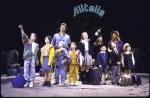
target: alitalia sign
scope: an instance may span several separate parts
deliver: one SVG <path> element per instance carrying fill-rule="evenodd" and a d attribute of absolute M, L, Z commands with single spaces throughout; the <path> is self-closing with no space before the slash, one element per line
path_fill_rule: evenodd
<path fill-rule="evenodd" d="M 81 5 L 83 4 L 81 4 L 79 5 L 74 7 L 74 17 L 79 14 L 85 12 L 92 12 L 97 14 L 102 17 L 105 13 L 105 11 L 100 9 L 102 7 L 97 5 L 96 6 L 90 5 L 90 6 L 86 4 Z"/>

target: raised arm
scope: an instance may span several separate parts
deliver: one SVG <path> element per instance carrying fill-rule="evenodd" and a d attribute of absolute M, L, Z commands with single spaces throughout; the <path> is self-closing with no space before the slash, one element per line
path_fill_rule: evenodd
<path fill-rule="evenodd" d="M 23 29 L 23 27 L 21 23 L 18 27 L 21 29 L 21 32 L 23 36 L 25 33 Z"/>

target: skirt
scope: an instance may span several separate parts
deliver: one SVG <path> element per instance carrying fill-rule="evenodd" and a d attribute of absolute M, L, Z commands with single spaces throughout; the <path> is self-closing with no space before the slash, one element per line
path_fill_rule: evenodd
<path fill-rule="evenodd" d="M 93 56 L 89 55 L 88 51 L 85 51 L 84 62 L 83 60 L 82 66 L 88 66 L 92 65 L 92 57 Z"/>
<path fill-rule="evenodd" d="M 42 70 L 52 70 L 51 65 L 50 66 L 48 65 L 49 57 L 50 56 L 43 56 L 43 63 Z"/>

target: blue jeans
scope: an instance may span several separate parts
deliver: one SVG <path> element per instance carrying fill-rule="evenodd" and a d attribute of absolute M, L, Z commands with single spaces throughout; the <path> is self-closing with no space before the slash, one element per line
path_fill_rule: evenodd
<path fill-rule="evenodd" d="M 116 81 L 119 82 L 120 74 L 120 65 L 112 65 L 111 72 L 112 72 L 111 79 L 112 77 L 112 82 L 115 82 L 115 79 L 116 77 Z"/>
<path fill-rule="evenodd" d="M 24 61 L 24 77 L 27 82 L 34 82 L 35 78 L 35 57 L 33 54 L 30 60 L 26 59 Z"/>
<path fill-rule="evenodd" d="M 65 82 L 65 72 L 66 66 L 65 65 L 61 65 L 55 68 L 55 79 L 57 80 L 55 80 L 57 84 L 59 81 L 59 72 L 61 76 L 61 83 L 64 84 Z M 57 66 L 57 65 L 56 64 L 56 66 Z"/>

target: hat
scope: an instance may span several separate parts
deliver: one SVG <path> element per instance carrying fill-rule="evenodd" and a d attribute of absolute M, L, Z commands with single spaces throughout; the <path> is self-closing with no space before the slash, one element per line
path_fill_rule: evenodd
<path fill-rule="evenodd" d="M 111 34 L 116 33 L 118 36 L 119 34 L 119 32 L 117 31 L 111 31 Z"/>

